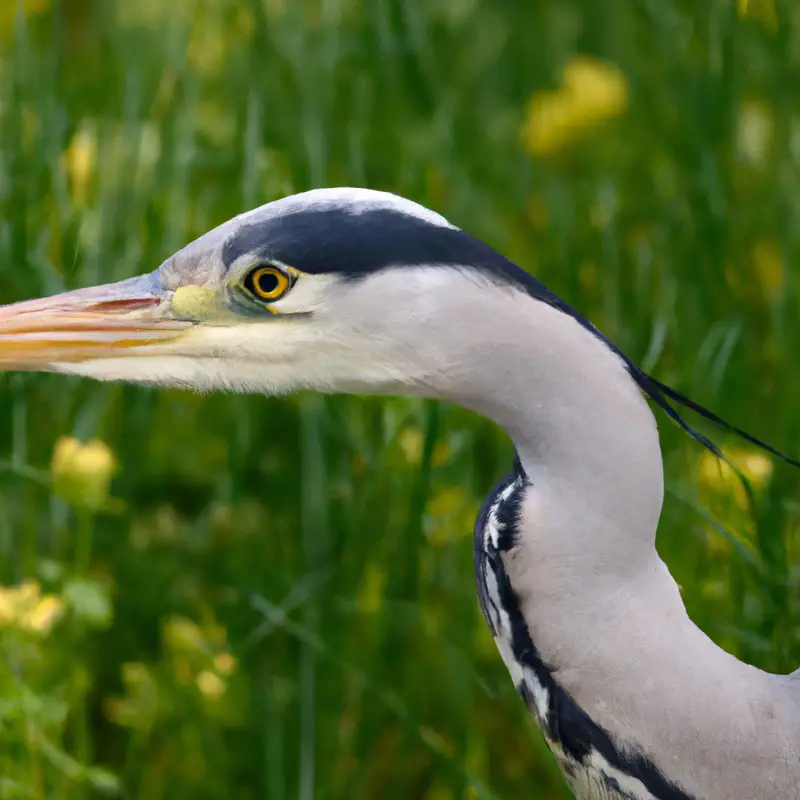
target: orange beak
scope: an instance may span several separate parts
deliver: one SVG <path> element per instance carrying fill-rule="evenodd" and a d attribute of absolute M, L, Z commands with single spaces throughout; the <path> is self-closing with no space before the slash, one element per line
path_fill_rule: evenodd
<path fill-rule="evenodd" d="M 170 293 L 165 291 L 153 276 L 146 275 L 114 283 L 67 292 L 49 297 L 0 306 L 0 370 L 47 370 L 51 364 L 120 356 L 124 350 L 133 355 L 132 349 L 166 343 L 194 324 L 168 316 Z"/>

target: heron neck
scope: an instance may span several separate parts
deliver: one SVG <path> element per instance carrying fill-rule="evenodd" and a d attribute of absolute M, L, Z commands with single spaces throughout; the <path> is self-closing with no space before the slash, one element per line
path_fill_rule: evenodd
<path fill-rule="evenodd" d="M 483 309 L 493 321 L 490 328 L 478 326 L 480 341 L 462 338 L 452 344 L 459 353 L 446 361 L 454 366 L 447 377 L 452 389 L 447 397 L 497 422 L 511 436 L 532 486 L 529 505 L 530 523 L 523 534 L 541 562 L 563 570 L 579 580 L 641 572 L 643 560 L 655 558 L 655 534 L 663 497 L 662 459 L 653 413 L 621 360 L 605 343 L 565 313 L 525 295 L 497 291 L 497 297 L 483 300 Z M 453 319 L 451 330 L 464 331 Z"/>

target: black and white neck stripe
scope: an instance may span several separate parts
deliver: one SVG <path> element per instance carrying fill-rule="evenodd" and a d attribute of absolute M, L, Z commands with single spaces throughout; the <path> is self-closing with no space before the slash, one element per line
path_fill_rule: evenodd
<path fill-rule="evenodd" d="M 583 800 L 697 800 L 670 781 L 645 755 L 620 746 L 604 728 L 588 716 L 556 681 L 553 669 L 543 660 L 532 639 L 504 565 L 503 557 L 519 546 L 521 505 L 526 493 L 534 490 L 517 458 L 514 470 L 497 484 L 483 505 L 476 522 L 474 537 L 475 566 L 479 602 L 487 623 L 519 693 L 528 707 L 577 796 Z"/>

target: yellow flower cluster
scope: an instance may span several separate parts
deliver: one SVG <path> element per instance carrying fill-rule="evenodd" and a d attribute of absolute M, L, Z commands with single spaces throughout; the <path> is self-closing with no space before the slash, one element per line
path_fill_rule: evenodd
<path fill-rule="evenodd" d="M 120 726 L 147 731 L 160 722 L 168 722 L 175 707 L 167 700 L 176 690 L 197 692 L 207 710 L 213 713 L 225 706 L 219 702 L 226 697 L 231 680 L 238 668 L 237 658 L 226 648 L 227 634 L 223 628 L 213 624 L 202 626 L 190 619 L 180 616 L 172 616 L 163 622 L 164 639 L 172 666 L 171 674 L 140 662 L 130 662 L 123 665 L 122 680 L 125 690 L 122 696 L 108 698 L 104 704 L 105 716 Z"/>
<path fill-rule="evenodd" d="M 196 686 L 204 697 L 209 700 L 219 699 L 226 691 L 228 687 L 225 678 L 231 676 L 235 670 L 237 665 L 235 657 L 227 650 L 215 656 L 213 660 L 213 669 L 203 669 L 197 676 L 195 680 Z"/>
<path fill-rule="evenodd" d="M 101 509 L 108 503 L 110 484 L 117 467 L 113 454 L 106 444 L 98 440 L 93 440 L 84 444 L 72 437 L 65 437 L 58 440 L 55 447 L 51 463 L 51 470 L 55 491 L 72 505 L 94 511 Z"/>
<path fill-rule="evenodd" d="M 28 581 L 14 587 L 0 587 L 0 629 L 16 629 L 38 634 L 46 634 L 64 613 L 64 604 L 60 597 L 49 594 L 41 594 L 40 587 L 35 581 Z"/>
<path fill-rule="evenodd" d="M 554 91 L 535 92 L 528 104 L 521 134 L 524 147 L 531 155 L 550 155 L 564 148 L 587 130 L 599 123 L 624 113 L 628 106 L 628 88 L 624 75 L 615 65 L 584 56 L 575 56 L 564 68 L 561 88 Z"/>
<path fill-rule="evenodd" d="M 164 627 L 165 639 L 172 653 L 176 675 L 181 683 L 193 682 L 204 698 L 211 701 L 219 699 L 227 690 L 227 679 L 235 672 L 237 665 L 236 659 L 225 647 L 226 635 L 225 630 L 214 625 L 202 627 L 192 620 L 179 616 L 173 616 L 166 621 Z"/>

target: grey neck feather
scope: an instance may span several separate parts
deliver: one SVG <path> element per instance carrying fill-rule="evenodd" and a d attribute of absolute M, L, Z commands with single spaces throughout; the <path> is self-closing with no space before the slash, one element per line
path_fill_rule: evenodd
<path fill-rule="evenodd" d="M 516 291 L 503 289 L 475 294 L 466 287 L 450 308 L 437 310 L 415 352 L 428 354 L 428 362 L 416 378 L 414 392 L 435 395 L 468 407 L 499 423 L 513 440 L 532 485 L 522 504 L 518 546 L 504 556 L 505 567 L 534 643 L 566 692 L 622 745 L 640 751 L 682 785 L 692 797 L 737 799 L 800 797 L 800 683 L 746 666 L 716 646 L 688 619 L 677 586 L 655 551 L 655 534 L 663 497 L 662 462 L 654 416 L 620 360 L 605 344 L 565 314 Z M 464 309 L 472 307 L 492 324 L 465 324 Z"/>
<path fill-rule="evenodd" d="M 479 335 L 479 341 L 471 341 L 454 319 L 440 321 L 443 328 L 460 332 L 458 341 L 448 340 L 446 384 L 440 394 L 499 423 L 513 440 L 525 470 L 535 480 L 535 521 L 528 532 L 530 544 L 551 567 L 559 563 L 583 582 L 637 575 L 654 556 L 655 535 L 663 497 L 662 459 L 654 416 L 621 360 L 601 341 L 567 315 L 520 292 L 499 290 L 482 295 L 480 310 L 491 325 L 467 326 Z"/>

